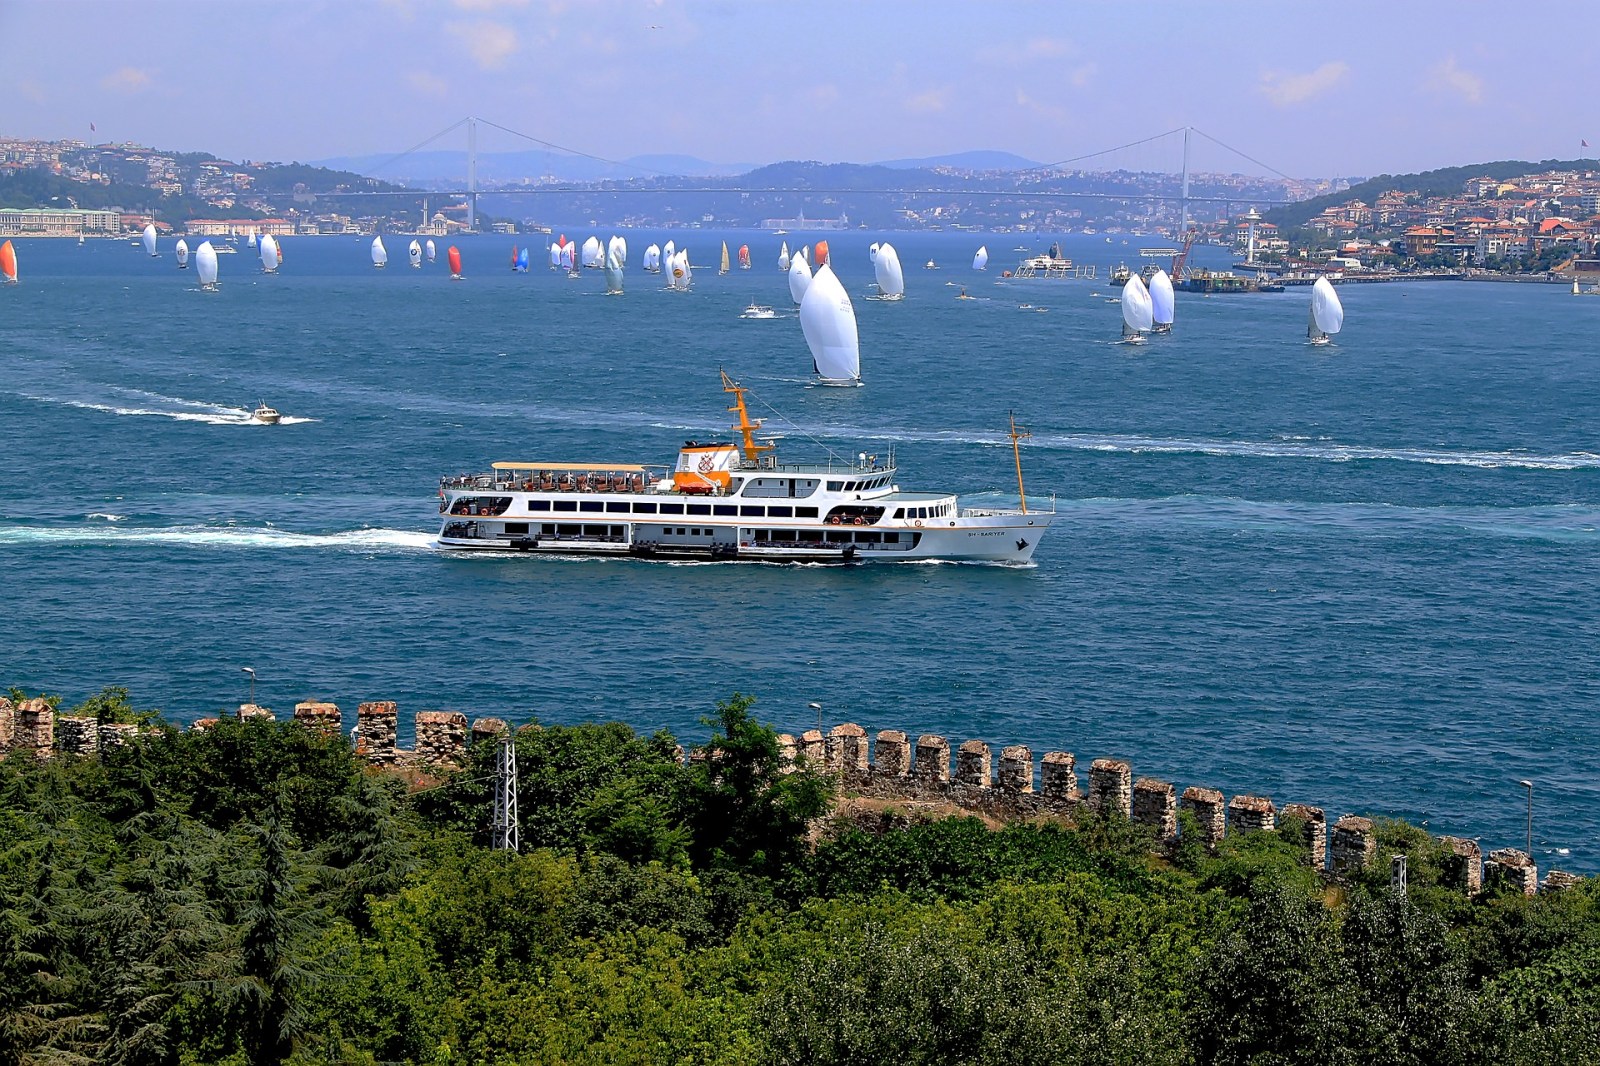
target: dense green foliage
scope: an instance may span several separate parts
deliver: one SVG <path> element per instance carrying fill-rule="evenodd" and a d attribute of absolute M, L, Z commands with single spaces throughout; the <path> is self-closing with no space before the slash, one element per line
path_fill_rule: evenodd
<path fill-rule="evenodd" d="M 828 821 L 829 780 L 781 768 L 775 738 L 736 696 L 710 716 L 710 757 L 679 763 L 671 736 L 640 737 L 621 724 L 521 728 L 516 734 L 524 847 L 519 855 L 484 847 L 494 745 L 473 750 L 469 767 L 437 784 L 363 766 L 342 738 L 260 718 L 190 733 L 166 728 L 94 760 L 15 753 L 0 763 L 0 1064 L 95 1061 L 121 1064 L 414 1063 L 1426 1063 L 1592 1061 L 1600 1054 L 1600 897 L 1594 883 L 1531 900 L 1503 894 L 1469 900 L 1442 885 L 1450 856 L 1420 831 L 1392 823 L 1380 832 L 1380 868 L 1395 851 L 1410 856 L 1411 892 L 1396 896 L 1380 872 L 1332 887 L 1304 867 L 1298 827 L 1230 839 L 1212 853 L 1191 841 L 1158 858 L 1145 831 L 1116 818 L 990 828 L 975 818 L 920 819 L 880 806 Z M 113 720 L 139 720 L 123 691 L 108 690 L 80 709 Z"/>

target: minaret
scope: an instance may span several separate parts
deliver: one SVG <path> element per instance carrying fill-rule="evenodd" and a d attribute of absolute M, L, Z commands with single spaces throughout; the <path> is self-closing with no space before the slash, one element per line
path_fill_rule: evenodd
<path fill-rule="evenodd" d="M 1262 219 L 1253 206 L 1243 217 L 1248 224 L 1247 251 L 1246 263 L 1251 265 L 1255 264 L 1255 249 L 1256 223 Z"/>

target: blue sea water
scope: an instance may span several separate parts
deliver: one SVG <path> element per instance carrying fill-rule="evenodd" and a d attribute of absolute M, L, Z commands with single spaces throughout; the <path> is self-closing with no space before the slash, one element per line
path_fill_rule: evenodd
<path fill-rule="evenodd" d="M 1117 345 L 1119 314 L 1106 281 L 1004 281 L 1015 235 L 895 235 L 909 289 L 903 303 L 870 302 L 869 233 L 825 234 L 860 321 L 865 389 L 813 389 L 798 319 L 740 320 L 751 300 L 790 308 L 773 234 L 632 230 L 626 295 L 607 299 L 599 273 L 510 272 L 511 237 L 461 239 L 468 279 L 451 284 L 441 263 L 413 272 L 396 237 L 387 271 L 370 269 L 365 238 L 287 238 L 282 274 L 263 277 L 249 248 L 221 259 L 222 291 L 200 294 L 193 273 L 118 241 L 18 241 L 23 281 L 0 292 L 0 683 L 78 700 L 111 683 L 185 721 L 243 700 L 246 665 L 259 671 L 258 700 L 285 713 L 297 699 L 396 700 L 409 712 L 436 707 L 556 722 L 615 718 L 693 740 L 717 697 L 754 692 L 761 715 L 792 731 L 825 718 L 890 728 L 1131 759 L 1136 773 L 1364 814 L 1401 816 L 1496 846 L 1522 846 L 1526 778 L 1534 781 L 1534 849 L 1541 864 L 1600 871 L 1600 676 L 1594 659 L 1600 627 L 1599 304 L 1554 286 L 1431 282 L 1344 287 L 1347 328 L 1327 349 L 1304 345 L 1307 293 L 1207 298 L 1179 293 L 1177 330 L 1138 349 Z M 669 461 L 680 443 L 727 425 L 718 367 L 743 380 L 791 456 L 897 450 L 903 487 L 951 489 L 978 503 L 1016 500 L 1006 412 L 1033 431 L 1024 451 L 1030 501 L 1061 512 L 1030 568 L 918 564 L 848 568 L 460 557 L 433 550 L 436 478 L 504 459 Z M 694 292 L 674 295 L 637 268 L 647 244 L 671 237 L 697 262 Z M 1066 253 L 1107 271 L 1158 239 L 1072 239 Z M 715 275 L 723 239 L 750 243 L 756 269 Z M 263 398 L 291 418 L 276 429 L 245 424 L 245 413 Z M 987 274 L 969 269 L 980 241 L 992 251 Z"/>

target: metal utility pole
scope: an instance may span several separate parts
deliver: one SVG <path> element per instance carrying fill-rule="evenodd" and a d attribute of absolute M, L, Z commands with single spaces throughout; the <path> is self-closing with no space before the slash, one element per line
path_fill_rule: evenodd
<path fill-rule="evenodd" d="M 517 791 L 517 774 L 514 741 L 510 736 L 502 739 L 497 757 L 493 820 L 491 824 L 492 846 L 495 850 L 519 851 L 520 840 Z"/>
<path fill-rule="evenodd" d="M 1532 860 L 1531 835 L 1533 796 L 1533 785 L 1531 781 L 1525 779 L 1517 782 L 1527 789 L 1527 823 L 1526 854 Z"/>

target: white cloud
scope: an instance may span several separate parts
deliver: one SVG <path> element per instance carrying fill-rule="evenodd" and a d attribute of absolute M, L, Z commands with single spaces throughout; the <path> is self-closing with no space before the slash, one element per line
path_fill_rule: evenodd
<path fill-rule="evenodd" d="M 141 92 L 151 85 L 152 77 L 148 71 L 129 66 L 124 66 L 104 77 L 101 81 L 101 85 L 108 90 L 129 94 Z"/>
<path fill-rule="evenodd" d="M 977 58 L 980 62 L 997 65 L 1007 65 L 1019 62 L 1033 62 L 1041 60 L 1064 58 L 1077 50 L 1071 41 L 1063 39 L 1040 37 L 1020 42 L 986 47 L 978 51 Z"/>
<path fill-rule="evenodd" d="M 949 89 L 930 89 L 917 94 L 905 100 L 905 108 L 912 113 L 925 114 L 930 114 L 942 112 L 946 109 L 951 93 Z"/>
<path fill-rule="evenodd" d="M 1475 104 L 1481 101 L 1484 82 L 1481 77 L 1459 67 L 1453 54 L 1430 69 L 1427 87 L 1436 91 L 1454 93 L 1467 102 Z"/>
<path fill-rule="evenodd" d="M 407 79 L 412 88 L 418 93 L 425 96 L 443 97 L 448 94 L 449 85 L 443 78 L 426 71 L 416 71 L 408 74 Z"/>
<path fill-rule="evenodd" d="M 1033 98 L 1024 90 L 1020 88 L 1015 91 L 1015 103 L 1023 109 L 1053 121 L 1064 122 L 1068 117 L 1066 110 L 1060 107 L 1046 104 Z"/>
<path fill-rule="evenodd" d="M 1085 88 L 1098 72 L 1098 64 L 1090 62 L 1079 66 L 1071 72 L 1070 81 L 1075 88 Z"/>
<path fill-rule="evenodd" d="M 831 83 L 821 83 L 807 90 L 806 96 L 812 104 L 819 106 L 827 106 L 837 103 L 841 97 L 839 89 Z"/>
<path fill-rule="evenodd" d="M 494 10 L 498 8 L 518 8 L 527 6 L 528 0 L 453 0 L 455 7 L 461 10 L 482 12 Z"/>
<path fill-rule="evenodd" d="M 1324 94 L 1344 81 L 1349 72 L 1349 66 L 1342 61 L 1330 61 L 1307 73 L 1294 73 L 1279 71 L 1270 71 L 1263 73 L 1259 88 L 1275 106 L 1282 107 L 1293 106 Z"/>
<path fill-rule="evenodd" d="M 515 30 L 505 24 L 487 20 L 476 20 L 471 22 L 451 23 L 444 28 L 462 44 L 480 68 L 490 70 L 499 68 L 518 49 L 518 38 Z"/>

